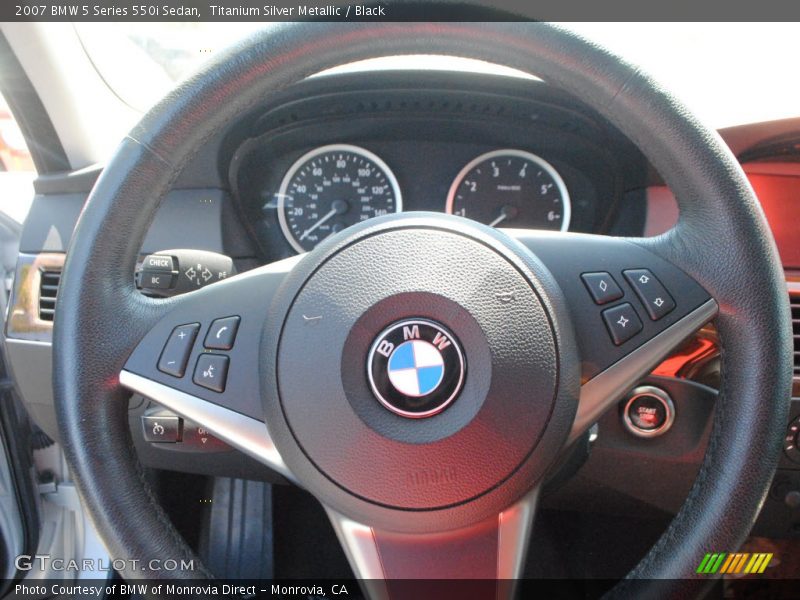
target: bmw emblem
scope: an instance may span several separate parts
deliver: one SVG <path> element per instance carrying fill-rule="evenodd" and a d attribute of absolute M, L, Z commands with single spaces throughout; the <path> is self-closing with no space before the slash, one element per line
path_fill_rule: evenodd
<path fill-rule="evenodd" d="M 453 334 L 442 326 L 430 320 L 414 319 L 397 322 L 386 329 L 376 338 L 369 352 L 367 368 L 369 381 L 374 394 L 384 407 L 398 415 L 410 418 L 420 418 L 432 416 L 442 411 L 455 400 L 463 385 L 466 367 L 460 344 Z"/>

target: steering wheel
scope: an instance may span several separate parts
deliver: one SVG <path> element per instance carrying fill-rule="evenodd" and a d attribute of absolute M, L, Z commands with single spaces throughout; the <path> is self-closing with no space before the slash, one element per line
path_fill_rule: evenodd
<path fill-rule="evenodd" d="M 127 571 L 124 577 L 210 577 L 166 517 L 143 479 L 128 430 L 128 396 L 135 391 L 192 420 L 312 493 L 326 509 L 353 568 L 375 598 L 387 593 L 386 580 L 463 578 L 510 579 L 520 576 L 540 484 L 561 454 L 680 342 L 713 318 L 722 344 L 723 375 L 709 447 L 690 495 L 668 529 L 619 589 L 627 590 L 644 580 L 665 577 L 662 594 L 696 593 L 704 583 L 690 580 L 705 551 L 736 549 L 747 534 L 765 496 L 779 455 L 791 386 L 791 341 L 788 300 L 778 255 L 761 210 L 737 162 L 720 140 L 654 81 L 618 57 L 572 33 L 548 24 L 288 24 L 244 41 L 171 93 L 131 131 L 101 175 L 82 213 L 68 253 L 57 304 L 54 340 L 54 389 L 64 451 L 87 509 L 113 557 L 194 560 L 195 571 Z M 185 164 L 211 136 L 282 89 L 321 70 L 362 58 L 429 52 L 485 60 L 532 73 L 579 98 L 626 134 L 657 168 L 676 195 L 681 213 L 676 227 L 660 237 L 644 239 L 523 231 L 500 232 L 458 217 L 428 213 L 400 214 L 364 222 L 338 233 L 307 254 L 252 270 L 204 289 L 171 299 L 149 299 L 136 291 L 132 275 L 142 240 L 160 202 Z M 591 271 L 609 273 L 628 290 L 619 309 L 595 305 L 580 277 Z M 230 349 L 206 350 L 203 341 L 214 318 L 239 316 L 238 332 Z M 159 357 L 166 344 L 179 344 L 179 376 L 159 370 Z"/>

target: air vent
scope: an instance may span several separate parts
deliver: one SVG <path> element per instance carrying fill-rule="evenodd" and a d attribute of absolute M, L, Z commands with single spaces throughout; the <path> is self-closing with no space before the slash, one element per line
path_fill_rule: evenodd
<path fill-rule="evenodd" d="M 55 305 L 62 271 L 46 270 L 41 271 L 41 277 L 39 301 L 39 319 L 45 321 L 53 321 L 54 317 Z"/>
<path fill-rule="evenodd" d="M 790 298 L 792 322 L 794 350 L 794 376 L 800 376 L 800 295 L 791 295 Z"/>

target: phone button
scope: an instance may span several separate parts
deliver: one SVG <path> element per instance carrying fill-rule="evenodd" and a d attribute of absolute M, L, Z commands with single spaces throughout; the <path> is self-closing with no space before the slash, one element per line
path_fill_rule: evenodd
<path fill-rule="evenodd" d="M 232 316 L 214 320 L 211 325 L 205 338 L 204 345 L 206 349 L 229 350 L 233 347 L 240 320 L 240 316 Z"/>

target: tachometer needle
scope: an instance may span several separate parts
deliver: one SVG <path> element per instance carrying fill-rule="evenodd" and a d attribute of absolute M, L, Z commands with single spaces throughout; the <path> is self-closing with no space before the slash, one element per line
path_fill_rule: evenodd
<path fill-rule="evenodd" d="M 488 224 L 491 228 L 495 226 L 507 219 L 511 219 L 512 220 L 517 217 L 519 213 L 518 209 L 512 206 L 507 205 L 501 209 L 501 213 L 498 217 Z"/>
<path fill-rule="evenodd" d="M 501 215 L 488 224 L 491 228 L 495 226 L 506 219 L 507 215 L 503 212 Z"/>

